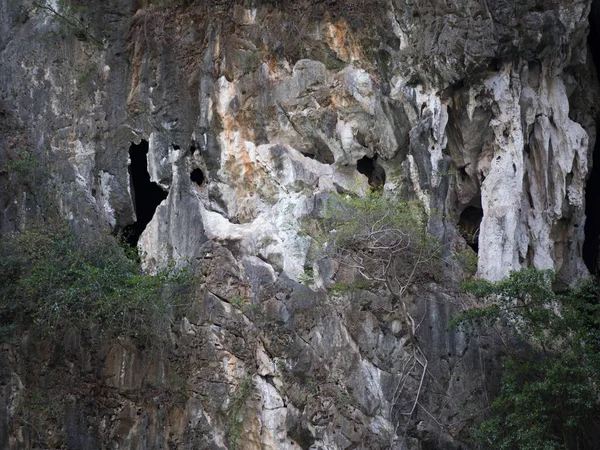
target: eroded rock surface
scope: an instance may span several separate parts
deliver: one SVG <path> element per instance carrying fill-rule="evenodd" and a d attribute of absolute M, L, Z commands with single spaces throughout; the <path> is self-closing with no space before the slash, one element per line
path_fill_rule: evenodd
<path fill-rule="evenodd" d="M 231 2 L 216 1 L 171 7 L 119 0 L 68 6 L 65 2 L 0 1 L 0 233 L 60 215 L 82 233 L 119 232 L 136 223 L 136 198 L 129 168 L 129 146 L 148 142 L 147 169 L 150 181 L 166 193 L 138 240 L 146 269 L 153 272 L 171 263 L 190 265 L 205 276 L 194 309 L 174 326 L 168 352 L 142 351 L 129 343 L 111 343 L 84 355 L 79 344 L 66 342 L 40 350 L 39 361 L 62 360 L 55 372 L 26 374 L 26 358 L 7 345 L 0 365 L 0 447 L 135 448 L 286 449 L 467 448 L 465 431 L 487 405 L 494 351 L 470 345 L 464 336 L 446 331 L 448 319 L 465 301 L 454 287 L 462 274 L 453 264 L 411 292 L 410 307 L 420 321 L 417 336 L 430 364 L 418 406 L 414 401 L 420 377 L 406 377 L 408 335 L 392 300 L 377 290 L 333 296 L 324 288 L 351 275 L 316 257 L 307 228 L 318 219 L 324 198 L 331 192 L 364 192 L 374 186 L 421 201 L 429 216 L 429 230 L 444 243 L 445 253 L 478 250 L 478 275 L 494 281 L 521 267 L 554 268 L 569 283 L 589 273 L 583 262 L 586 184 L 596 133 L 598 89 L 595 70 L 586 41 L 591 0 L 463 1 Z M 75 387 L 53 412 L 43 411 L 25 422 L 18 412 L 30 388 L 42 378 L 53 395 L 59 395 L 56 379 Z"/>

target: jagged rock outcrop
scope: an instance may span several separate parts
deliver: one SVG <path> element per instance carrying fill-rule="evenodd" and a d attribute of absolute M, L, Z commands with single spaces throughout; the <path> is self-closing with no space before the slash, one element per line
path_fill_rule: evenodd
<path fill-rule="evenodd" d="M 521 267 L 554 268 L 569 283 L 589 273 L 583 261 L 586 185 L 596 133 L 598 85 L 586 39 L 591 0 L 429 1 L 233 2 L 217 0 L 188 5 L 151 5 L 135 1 L 81 2 L 0 0 L 0 233 L 60 214 L 80 233 L 119 232 L 136 222 L 136 202 L 149 193 L 132 190 L 129 146 L 148 142 L 147 169 L 151 182 L 167 193 L 138 239 L 146 269 L 154 271 L 173 261 L 191 265 L 204 275 L 197 305 L 173 327 L 170 354 L 144 353 L 129 344 L 110 343 L 86 356 L 70 341 L 42 349 L 40 361 L 60 360 L 63 353 L 69 362 L 55 378 L 77 387 L 60 405 L 54 418 L 43 412 L 26 421 L 18 413 L 35 378 L 27 374 L 24 356 L 7 346 L 1 360 L 0 446 L 15 448 L 56 445 L 71 448 L 253 448 L 286 449 L 467 448 L 465 430 L 487 404 L 494 351 L 469 345 L 464 335 L 446 332 L 448 319 L 464 300 L 455 288 L 461 270 L 450 262 L 439 276 L 411 291 L 411 309 L 420 322 L 417 336 L 430 364 L 418 407 L 411 406 L 420 378 L 405 380 L 407 335 L 392 300 L 379 291 L 332 296 L 325 289 L 345 273 L 314 257 L 306 227 L 319 216 L 323 198 L 333 192 L 367 192 L 370 184 L 421 201 L 429 216 L 429 230 L 444 243 L 447 256 L 470 245 L 478 250 L 478 275 L 494 281 Z M 57 431 L 42 435 L 52 419 Z M 36 374 L 50 384 L 54 374 Z M 243 408 L 231 408 L 243 393 Z"/>

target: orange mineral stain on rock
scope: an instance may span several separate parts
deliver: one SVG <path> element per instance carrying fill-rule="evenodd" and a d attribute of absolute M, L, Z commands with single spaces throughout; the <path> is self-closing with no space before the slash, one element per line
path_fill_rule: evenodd
<path fill-rule="evenodd" d="M 257 201 L 260 201 L 261 194 L 267 187 L 266 176 L 263 169 L 258 165 L 254 152 L 255 143 L 253 116 L 239 111 L 239 106 L 235 106 L 241 98 L 235 81 L 229 81 L 223 76 L 219 81 L 219 98 L 217 110 L 223 127 L 220 137 L 222 145 L 223 156 L 221 172 L 235 193 L 235 211 L 229 211 L 238 223 L 246 223 L 251 221 L 256 217 Z"/>
<path fill-rule="evenodd" d="M 142 57 L 143 53 L 142 46 L 138 41 L 135 41 L 133 55 L 131 64 L 132 68 L 131 82 L 127 100 L 128 109 L 132 112 L 136 112 L 138 108 L 136 100 L 140 79 L 140 74 Z"/>
<path fill-rule="evenodd" d="M 356 43 L 352 41 L 348 31 L 348 25 L 345 19 L 341 18 L 335 22 L 328 22 L 325 27 L 326 37 L 329 46 L 342 61 L 351 62 L 360 59 L 362 55 L 360 49 Z"/>
<path fill-rule="evenodd" d="M 277 59 L 273 56 L 271 56 L 268 62 L 268 67 L 269 71 L 273 73 L 276 72 L 277 66 Z"/>

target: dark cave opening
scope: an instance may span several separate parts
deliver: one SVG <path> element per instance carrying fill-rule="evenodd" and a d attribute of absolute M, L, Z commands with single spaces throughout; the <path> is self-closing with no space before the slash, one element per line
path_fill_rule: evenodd
<path fill-rule="evenodd" d="M 386 180 L 386 176 L 385 171 L 382 167 L 377 164 L 376 160 L 377 156 L 370 158 L 366 156 L 358 160 L 356 166 L 358 172 L 364 175 L 368 178 L 368 183 L 372 190 L 378 190 L 382 189 L 384 185 Z"/>
<path fill-rule="evenodd" d="M 600 198 L 600 132 L 600 117 L 596 117 L 596 127 L 597 133 L 595 145 L 593 152 L 593 166 L 586 184 L 586 221 L 584 230 L 585 236 L 582 252 L 583 259 L 590 273 L 595 275 L 599 275 L 598 266 L 598 258 L 600 239 L 600 208 L 598 202 Z M 598 76 L 600 76 L 600 1 L 596 0 L 592 2 L 592 8 L 589 16 L 590 30 L 588 37 L 588 45 L 591 52 Z"/>
<path fill-rule="evenodd" d="M 204 182 L 204 178 L 205 180 L 204 174 L 201 169 L 197 168 L 190 173 L 190 179 L 199 186 L 201 186 Z"/>
<path fill-rule="evenodd" d="M 462 212 L 459 219 L 457 229 L 470 247 L 478 254 L 478 239 L 481 223 L 483 216 L 483 212 L 482 208 L 473 206 L 468 206 Z"/>
<path fill-rule="evenodd" d="M 362 174 L 368 177 L 370 176 L 374 169 L 374 158 L 370 158 L 366 156 L 364 156 L 364 157 L 358 160 L 357 163 L 357 171 Z"/>
<path fill-rule="evenodd" d="M 152 218 L 155 212 L 157 207 L 168 195 L 158 184 L 151 182 L 147 164 L 147 155 L 149 150 L 148 141 L 142 140 L 139 145 L 132 143 L 129 150 L 130 162 L 129 170 L 132 193 L 137 221 L 132 224 L 125 227 L 123 233 L 125 241 L 135 247 L 142 233 Z"/>

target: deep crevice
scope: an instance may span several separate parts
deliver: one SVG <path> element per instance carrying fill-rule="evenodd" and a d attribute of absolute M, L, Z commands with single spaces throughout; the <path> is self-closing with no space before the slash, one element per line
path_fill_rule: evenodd
<path fill-rule="evenodd" d="M 457 228 L 469 246 L 478 254 L 478 240 L 480 228 L 483 216 L 483 212 L 482 208 L 474 206 L 468 206 L 462 212 L 459 219 Z"/>
<path fill-rule="evenodd" d="M 149 172 L 148 174 L 147 155 L 149 150 L 148 141 L 143 140 L 138 144 L 131 144 L 129 152 L 131 162 L 129 168 L 130 180 L 135 211 L 137 221 L 132 224 L 125 227 L 123 233 L 125 241 L 134 247 L 137 246 L 139 238 L 154 215 L 157 207 L 168 195 L 158 184 L 151 182 Z"/>
<path fill-rule="evenodd" d="M 597 276 L 599 275 L 598 264 L 598 258 L 600 239 L 600 209 L 598 203 L 600 196 L 600 135 L 598 132 L 600 125 L 600 117 L 596 117 L 596 124 L 597 135 L 593 155 L 592 169 L 586 184 L 586 219 L 584 231 L 585 235 L 582 252 L 583 259 L 589 271 Z M 588 37 L 588 44 L 591 51 L 594 63 L 598 77 L 600 77 L 600 2 L 596 0 L 592 4 L 592 9 L 589 17 L 590 27 L 590 31 Z"/>
<path fill-rule="evenodd" d="M 313 138 L 313 142 L 315 153 L 314 152 L 315 159 L 323 164 L 327 164 L 331 165 L 336 161 L 333 154 L 326 143 L 320 138 Z"/>

